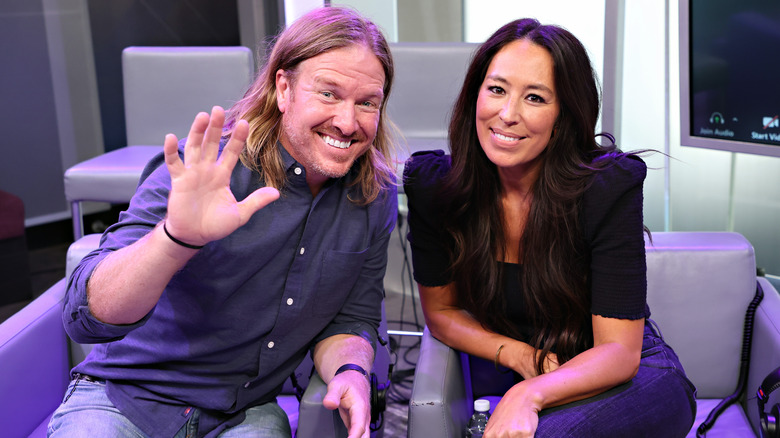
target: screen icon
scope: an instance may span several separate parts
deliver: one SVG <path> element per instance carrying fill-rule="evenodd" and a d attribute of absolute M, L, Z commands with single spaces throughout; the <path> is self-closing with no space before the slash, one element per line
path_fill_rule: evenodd
<path fill-rule="evenodd" d="M 718 112 L 713 112 L 710 118 L 709 119 L 710 124 L 725 124 L 725 120 L 722 114 Z"/>
<path fill-rule="evenodd" d="M 772 128 L 776 128 L 780 127 L 780 116 L 777 115 L 773 117 L 763 117 L 763 129 Z"/>

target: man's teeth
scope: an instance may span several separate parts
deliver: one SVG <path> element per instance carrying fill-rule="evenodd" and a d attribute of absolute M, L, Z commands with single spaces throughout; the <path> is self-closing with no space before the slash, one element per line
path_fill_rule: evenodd
<path fill-rule="evenodd" d="M 328 144 L 335 147 L 342 149 L 345 149 L 349 147 L 351 143 L 350 141 L 339 141 L 329 136 L 322 136 L 323 140 Z"/>
<path fill-rule="evenodd" d="M 494 135 L 499 139 L 505 141 L 515 141 L 519 139 L 518 137 L 511 137 L 500 134 L 496 132 L 494 132 Z"/>

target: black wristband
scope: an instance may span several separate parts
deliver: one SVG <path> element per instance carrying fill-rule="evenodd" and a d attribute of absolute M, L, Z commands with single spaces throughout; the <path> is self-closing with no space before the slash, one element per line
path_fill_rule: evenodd
<path fill-rule="evenodd" d="M 195 249 L 196 250 L 201 249 L 205 246 L 201 245 L 202 246 L 192 245 L 184 242 L 172 236 L 167 230 L 165 222 L 163 222 L 163 228 L 166 235 L 175 243 L 181 246 L 191 249 Z"/>
<path fill-rule="evenodd" d="M 342 365 L 335 373 L 334 376 L 346 371 L 352 370 L 361 373 L 364 377 L 369 378 L 368 374 L 365 369 L 358 365 L 350 363 Z"/>

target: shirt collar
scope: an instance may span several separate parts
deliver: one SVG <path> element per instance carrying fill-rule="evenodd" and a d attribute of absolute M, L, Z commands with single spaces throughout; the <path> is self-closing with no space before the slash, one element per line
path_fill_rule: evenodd
<path fill-rule="evenodd" d="M 294 165 L 298 164 L 296 161 L 289 153 L 282 144 L 281 142 L 277 142 L 277 146 L 280 152 L 285 172 L 288 172 Z"/>
<path fill-rule="evenodd" d="M 297 165 L 306 172 L 306 169 L 293 158 L 279 140 L 277 146 L 280 152 L 285 172 L 286 173 L 290 172 L 291 168 Z M 326 182 L 325 186 L 328 186 L 336 181 L 343 181 L 348 183 L 354 180 L 357 176 L 358 171 L 357 164 L 357 159 L 345 176 L 340 178 L 331 178 Z"/>

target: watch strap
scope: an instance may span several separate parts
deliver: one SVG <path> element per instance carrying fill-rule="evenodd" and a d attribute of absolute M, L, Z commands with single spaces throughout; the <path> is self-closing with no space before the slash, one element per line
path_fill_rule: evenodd
<path fill-rule="evenodd" d="M 343 365 L 335 372 L 334 376 L 344 372 L 352 370 L 352 371 L 356 371 L 362 374 L 364 377 L 369 378 L 368 374 L 365 369 L 358 365 L 350 363 L 348 363 Z"/>

